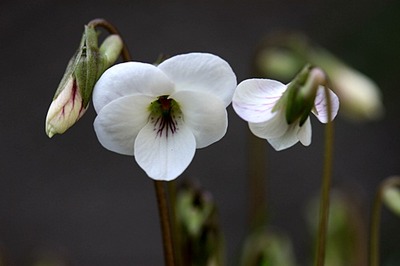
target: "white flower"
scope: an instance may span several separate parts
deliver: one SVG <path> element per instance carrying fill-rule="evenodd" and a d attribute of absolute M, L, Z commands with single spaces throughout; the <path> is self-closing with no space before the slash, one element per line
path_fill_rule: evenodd
<path fill-rule="evenodd" d="M 303 124 L 300 123 L 300 118 L 289 124 L 285 116 L 286 108 L 287 107 L 285 101 L 281 101 L 279 105 L 276 105 L 288 87 L 278 81 L 267 79 L 249 79 L 243 81 L 238 85 L 232 100 L 233 107 L 237 114 L 243 119 L 249 122 L 249 127 L 253 134 L 268 141 L 272 145 L 275 150 L 282 150 L 291 147 L 299 141 L 307 147 L 311 142 L 312 130 L 309 116 L 306 118 Z M 317 90 L 312 111 L 321 123 L 328 123 L 328 118 L 327 114 L 325 91 L 324 86 L 319 86 Z M 336 95 L 329 89 L 332 110 L 331 115 L 332 119 L 336 116 L 339 106 L 339 101 Z"/>
<path fill-rule="evenodd" d="M 215 55 L 203 53 L 191 53 L 172 57 L 157 66 L 145 63 L 133 62 L 121 63 L 110 68 L 102 75 L 95 87 L 93 95 L 93 104 L 98 115 L 95 120 L 94 127 L 100 143 L 106 148 L 117 153 L 134 156 L 140 167 L 146 172 L 148 176 L 156 180 L 172 180 L 179 176 L 188 166 L 193 158 L 196 148 L 203 148 L 221 139 L 226 133 L 228 121 L 226 108 L 231 102 L 233 94 L 237 84 L 235 75 L 228 63 Z"/>

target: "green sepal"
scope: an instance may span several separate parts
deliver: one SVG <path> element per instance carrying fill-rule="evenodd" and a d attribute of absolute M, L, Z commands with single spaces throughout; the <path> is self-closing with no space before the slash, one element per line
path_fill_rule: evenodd
<path fill-rule="evenodd" d="M 68 64 L 65 72 L 54 95 L 53 100 L 57 98 L 61 91 L 65 88 L 66 84 L 71 77 L 73 78 L 77 88 L 78 88 L 83 100 L 83 106 L 86 108 L 90 101 L 94 86 L 98 79 L 105 70 L 106 68 L 106 58 L 99 52 L 98 43 L 98 35 L 93 26 L 85 26 L 85 28 L 79 47 L 70 60 Z"/>
<path fill-rule="evenodd" d="M 67 82 L 71 76 L 72 76 L 75 69 L 78 61 L 77 58 L 80 58 L 80 49 L 78 49 L 69 61 L 67 67 L 54 95 L 53 99 L 54 101 L 65 87 Z"/>
<path fill-rule="evenodd" d="M 286 97 L 286 119 L 288 124 L 291 124 L 299 119 L 304 117 L 304 113 L 308 108 L 304 103 L 303 99 L 299 97 L 299 92 L 306 82 L 309 76 L 310 66 L 306 65 L 289 84 L 287 89 L 285 92 L 284 97 Z"/>
<path fill-rule="evenodd" d="M 313 68 L 311 65 L 306 65 L 297 75 L 290 83 L 281 100 L 284 104 L 286 112 L 285 115 L 287 123 L 291 124 L 299 120 L 299 125 L 302 126 L 308 118 L 310 113 L 314 107 L 314 102 L 316 94 L 316 88 L 315 83 L 310 76 L 310 73 Z"/>
<path fill-rule="evenodd" d="M 74 73 L 75 78 L 83 100 L 83 106 L 85 107 L 89 104 L 94 87 L 94 86 L 98 79 L 105 70 L 105 59 L 99 51 L 98 44 L 98 35 L 96 31 L 93 26 L 85 26 L 85 30 L 82 39 L 80 47 L 78 51 L 77 64 Z"/>

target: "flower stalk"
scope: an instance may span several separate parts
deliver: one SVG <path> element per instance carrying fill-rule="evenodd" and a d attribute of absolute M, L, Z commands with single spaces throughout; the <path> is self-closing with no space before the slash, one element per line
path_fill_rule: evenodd
<path fill-rule="evenodd" d="M 333 153 L 333 133 L 334 135 L 333 124 L 331 114 L 332 109 L 329 90 L 325 86 L 325 94 L 327 106 L 326 105 L 327 111 L 328 121 L 326 126 L 325 137 L 325 144 L 324 161 L 321 193 L 319 217 L 319 222 L 317 240 L 316 254 L 314 266 L 323 266 L 325 258 L 326 243 L 328 227 L 329 213 L 330 195 L 330 191 L 332 175 Z"/>
<path fill-rule="evenodd" d="M 164 182 L 155 180 L 154 182 L 155 190 L 156 195 L 161 227 L 162 235 L 163 246 L 165 266 L 175 266 L 174 256 L 173 241 L 171 231 L 170 217 L 167 196 L 164 186 Z"/>
<path fill-rule="evenodd" d="M 122 36 L 121 35 L 115 26 L 106 20 L 101 18 L 97 18 L 92 20 L 88 23 L 88 26 L 99 27 L 101 27 L 107 30 L 110 34 L 114 34 L 120 36 Z M 123 61 L 130 61 L 133 59 L 132 58 L 125 42 L 123 42 L 123 44 L 121 54 Z"/>
<path fill-rule="evenodd" d="M 265 225 L 266 219 L 266 212 L 267 208 L 266 197 L 266 174 L 267 176 L 265 164 L 266 164 L 266 158 L 267 154 L 265 141 L 255 136 L 249 132 L 247 137 L 249 147 L 248 152 L 249 156 L 248 163 L 249 170 L 248 177 L 248 182 L 249 190 L 248 194 L 249 198 L 249 221 L 250 229 L 254 229 L 259 228 Z"/>
<path fill-rule="evenodd" d="M 379 260 L 380 261 L 379 251 L 380 223 L 382 203 L 385 201 L 385 193 L 394 187 L 400 187 L 400 176 L 394 176 L 386 179 L 382 181 L 376 193 L 373 205 L 371 216 L 370 232 L 370 236 L 369 249 L 370 247 L 369 256 L 370 254 L 369 261 L 369 266 L 380 266 Z"/>

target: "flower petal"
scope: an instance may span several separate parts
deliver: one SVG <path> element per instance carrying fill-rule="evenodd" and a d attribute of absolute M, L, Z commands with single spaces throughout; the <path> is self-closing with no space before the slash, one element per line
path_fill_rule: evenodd
<path fill-rule="evenodd" d="M 264 122 L 275 116 L 271 111 L 286 89 L 286 85 L 274 80 L 264 79 L 249 79 L 243 81 L 238 85 L 233 97 L 232 104 L 235 111 L 241 118 L 249 122 L 255 123 Z"/>
<path fill-rule="evenodd" d="M 94 127 L 96 133 L 99 141 L 105 148 L 114 152 L 126 155 L 134 155 L 134 142 L 138 133 L 147 124 L 149 117 L 148 107 L 154 98 L 142 95 L 130 95 L 115 100 L 102 108 L 95 120 Z"/>
<path fill-rule="evenodd" d="M 278 111 L 272 114 L 274 115 L 268 120 L 264 122 L 259 123 L 255 123 L 249 122 L 249 127 L 252 133 L 258 137 L 266 139 L 275 138 L 282 136 L 289 128 L 289 126 L 286 121 L 285 118 L 284 112 L 280 111 Z"/>
<path fill-rule="evenodd" d="M 297 134 L 298 138 L 300 141 L 304 146 L 308 146 L 311 144 L 312 134 L 312 130 L 311 125 L 310 118 L 308 117 L 304 124 L 300 128 Z"/>
<path fill-rule="evenodd" d="M 319 121 L 323 123 L 327 123 L 328 121 L 327 102 L 325 92 L 325 88 L 322 86 L 320 86 L 317 91 L 316 97 L 315 100 L 315 110 L 312 111 Z M 336 116 L 338 112 L 339 106 L 339 100 L 335 93 L 329 89 L 328 88 L 331 105 L 331 119 L 333 120 Z"/>
<path fill-rule="evenodd" d="M 311 126 L 310 118 L 308 117 L 304 124 L 300 127 L 298 123 L 294 123 L 288 126 L 287 131 L 279 137 L 266 139 L 271 145 L 274 149 L 278 151 L 286 149 L 294 145 L 299 141 L 305 146 L 307 146 L 311 144 L 312 131 Z"/>
<path fill-rule="evenodd" d="M 219 57 L 208 53 L 190 53 L 188 54 L 178 55 L 170 58 L 161 63 L 158 67 L 174 82 L 177 90 L 205 91 L 213 94 L 222 100 L 225 106 L 228 106 L 231 102 L 233 94 L 237 84 L 236 76 L 228 63 Z"/>
<path fill-rule="evenodd" d="M 281 136 L 277 138 L 273 138 L 267 139 L 267 140 L 271 145 L 274 149 L 278 151 L 286 149 L 296 144 L 299 140 L 297 134 L 299 129 L 299 125 L 291 124 L 286 132 Z"/>
<path fill-rule="evenodd" d="M 88 107 L 83 105 L 83 99 L 75 80 L 74 80 L 72 76 L 65 80 L 64 86 L 60 91 L 58 91 L 49 108 L 46 118 L 46 133 L 50 138 L 56 134 L 62 134 L 79 120 L 86 111 Z"/>
<path fill-rule="evenodd" d="M 201 148 L 205 147 L 221 139 L 226 134 L 228 122 L 227 113 L 224 103 L 219 99 L 213 95 L 207 92 L 185 91 L 179 91 L 169 96 L 172 98 L 178 103 L 183 114 L 184 123 L 190 128 L 196 139 L 196 147 Z"/>
<path fill-rule="evenodd" d="M 136 160 L 139 165 L 147 174 L 151 179 L 169 181 L 175 179 L 186 169 L 194 157 L 196 146 L 195 138 L 188 127 L 184 125 L 182 120 L 177 120 L 177 129 L 174 133 L 170 132 L 167 136 L 162 132 L 161 137 L 158 130 L 155 130 L 155 124 L 152 122 L 147 123 L 145 127 L 140 131 L 135 141 L 134 154 Z"/>
<path fill-rule="evenodd" d="M 167 76 L 159 69 L 153 65 L 144 63 L 134 62 L 126 62 L 114 66 L 105 71 L 96 84 L 93 93 L 93 102 L 96 112 L 99 113 L 104 106 L 118 98 L 134 94 L 141 94 L 155 97 L 163 95 L 170 95 L 173 91 L 173 84 Z"/>

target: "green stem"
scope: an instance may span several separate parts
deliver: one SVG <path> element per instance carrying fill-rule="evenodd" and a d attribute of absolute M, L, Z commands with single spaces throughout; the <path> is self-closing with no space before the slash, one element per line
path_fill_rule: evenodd
<path fill-rule="evenodd" d="M 163 181 L 159 181 L 155 180 L 154 183 L 157 201 L 160 220 L 162 235 L 164 255 L 165 266 L 175 266 L 174 257 L 173 242 L 171 233 L 171 229 L 169 211 L 168 203 Z"/>
<path fill-rule="evenodd" d="M 371 217 L 370 239 L 370 266 L 378 266 L 379 264 L 379 241 L 380 229 L 379 231 L 380 223 L 380 215 L 382 203 L 382 184 L 377 191 L 374 201 L 373 206 Z"/>
<path fill-rule="evenodd" d="M 394 186 L 400 186 L 400 177 L 395 176 L 386 179 L 382 181 L 376 193 L 371 214 L 370 235 L 369 250 L 370 248 L 369 265 L 372 266 L 378 266 L 380 258 L 379 253 L 380 224 L 381 212 L 383 197 L 386 188 Z"/>
<path fill-rule="evenodd" d="M 114 27 L 111 23 L 104 19 L 100 18 L 97 18 L 92 20 L 88 23 L 88 26 L 98 27 L 98 26 L 102 27 L 108 31 L 109 33 L 119 35 L 123 41 L 123 39 L 121 35 L 115 26 Z M 124 61 L 130 61 L 133 59 L 132 58 L 128 49 L 124 41 L 123 42 L 123 46 L 121 54 Z"/>
<path fill-rule="evenodd" d="M 322 184 L 321 193 L 319 217 L 319 223 L 317 240 L 316 255 L 315 261 L 314 265 L 319 266 L 323 266 L 325 258 L 326 243 L 329 217 L 330 191 L 332 175 L 333 153 L 333 124 L 331 114 L 331 110 L 332 110 L 329 92 L 329 89 L 325 88 L 325 93 L 327 104 L 328 122 L 326 126 L 325 137 L 325 144 L 324 163 Z"/>

